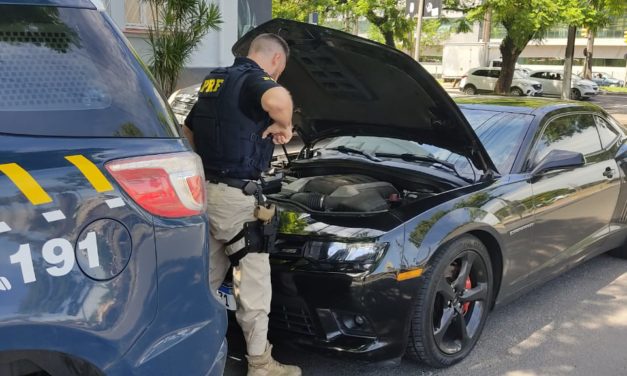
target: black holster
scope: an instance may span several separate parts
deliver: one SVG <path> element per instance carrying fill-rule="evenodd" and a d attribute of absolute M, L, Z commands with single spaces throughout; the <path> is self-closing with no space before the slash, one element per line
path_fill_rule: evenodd
<path fill-rule="evenodd" d="M 242 230 L 226 244 L 228 246 L 233 244 L 243 238 L 245 241 L 245 245 L 243 248 L 228 256 L 233 266 L 238 266 L 241 259 L 245 257 L 249 253 L 270 253 L 273 251 L 276 239 L 278 228 L 278 216 L 275 215 L 269 222 L 262 222 L 258 220 L 245 223 Z"/>

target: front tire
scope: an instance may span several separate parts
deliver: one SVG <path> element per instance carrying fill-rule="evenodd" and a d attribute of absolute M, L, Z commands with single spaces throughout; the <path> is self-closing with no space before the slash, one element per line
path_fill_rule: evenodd
<path fill-rule="evenodd" d="M 514 87 L 510 89 L 510 94 L 514 96 L 523 96 L 524 94 L 522 90 L 521 89 L 517 87 Z"/>
<path fill-rule="evenodd" d="M 576 100 L 581 100 L 582 96 L 581 97 L 581 92 L 577 89 L 575 88 L 571 90 L 571 99 Z"/>
<path fill-rule="evenodd" d="M 477 94 L 477 89 L 472 85 L 467 85 L 466 87 L 465 85 L 463 92 L 468 95 L 473 95 Z"/>
<path fill-rule="evenodd" d="M 447 243 L 433 256 L 428 265 L 415 304 L 415 308 L 411 322 L 407 352 L 407 356 L 436 368 L 448 367 L 464 359 L 474 347 L 484 327 L 491 301 L 493 285 L 493 277 L 489 254 L 484 244 L 477 238 L 471 235 L 464 235 Z"/>

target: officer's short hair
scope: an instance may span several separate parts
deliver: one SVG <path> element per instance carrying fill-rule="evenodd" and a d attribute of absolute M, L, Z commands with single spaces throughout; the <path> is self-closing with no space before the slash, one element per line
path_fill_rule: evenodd
<path fill-rule="evenodd" d="M 265 43 L 269 42 L 277 44 L 281 47 L 286 56 L 289 57 L 289 47 L 287 43 L 283 38 L 276 34 L 270 33 L 264 33 L 255 37 L 251 43 L 250 47 L 249 52 L 256 52 L 261 50 L 265 47 Z"/>

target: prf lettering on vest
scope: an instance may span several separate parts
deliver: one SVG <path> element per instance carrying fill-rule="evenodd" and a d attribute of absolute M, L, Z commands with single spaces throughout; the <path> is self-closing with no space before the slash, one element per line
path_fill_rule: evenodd
<path fill-rule="evenodd" d="M 201 87 L 200 92 L 205 93 L 213 93 L 217 92 L 223 83 L 225 79 L 218 79 L 212 78 L 204 81 Z"/>

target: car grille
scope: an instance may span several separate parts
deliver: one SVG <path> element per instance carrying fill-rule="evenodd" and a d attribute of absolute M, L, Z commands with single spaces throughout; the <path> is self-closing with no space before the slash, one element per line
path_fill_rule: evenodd
<path fill-rule="evenodd" d="M 295 306 L 273 305 L 271 309 L 269 327 L 275 329 L 279 329 L 297 333 L 309 336 L 316 336 L 316 331 L 311 316 L 307 307 L 303 305 L 299 306 Z"/>
<path fill-rule="evenodd" d="M 542 87 L 542 85 L 540 84 L 534 84 L 532 85 L 535 90 L 540 90 Z"/>

